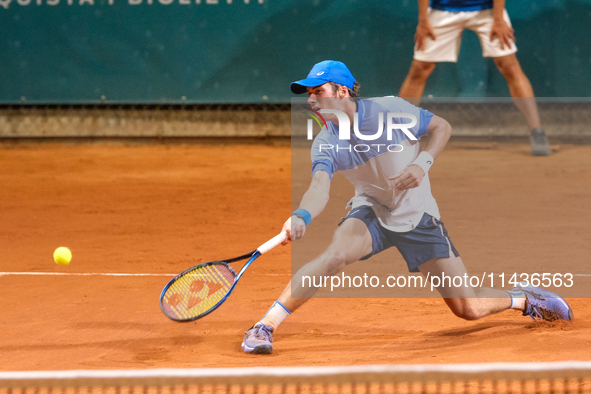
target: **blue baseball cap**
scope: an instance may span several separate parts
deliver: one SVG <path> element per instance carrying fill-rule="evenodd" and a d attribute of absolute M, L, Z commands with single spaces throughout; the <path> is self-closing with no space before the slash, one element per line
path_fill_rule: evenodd
<path fill-rule="evenodd" d="M 312 87 L 322 85 L 328 82 L 333 82 L 347 87 L 353 89 L 354 82 L 356 81 L 352 74 L 345 64 L 339 61 L 327 60 L 316 64 L 305 79 L 293 82 L 290 86 L 292 92 L 296 94 L 307 93 L 307 87 Z"/>

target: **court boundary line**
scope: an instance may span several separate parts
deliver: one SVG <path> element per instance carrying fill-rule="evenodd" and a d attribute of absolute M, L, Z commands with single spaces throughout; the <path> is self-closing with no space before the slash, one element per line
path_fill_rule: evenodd
<path fill-rule="evenodd" d="M 28 380 L 47 379 L 71 379 L 88 378 L 92 379 L 109 378 L 115 379 L 122 378 L 172 378 L 176 377 L 189 378 L 214 377 L 265 376 L 287 376 L 291 377 L 306 376 L 318 376 L 353 373 L 426 373 L 430 372 L 469 373 L 505 372 L 518 372 L 522 371 L 533 372 L 572 370 L 591 370 L 591 361 L 560 361 L 558 362 L 530 362 L 526 363 L 506 362 L 466 364 L 443 364 L 373 365 L 351 366 L 290 367 L 249 367 L 227 368 L 177 369 L 109 370 L 72 370 L 50 371 L 24 371 L 0 372 L 0 380 L 24 379 Z"/>
<path fill-rule="evenodd" d="M 41 276 L 106 276 L 135 277 L 133 276 L 142 277 L 147 277 L 152 276 L 156 277 L 165 276 L 171 276 L 173 277 L 179 274 L 163 273 L 80 273 L 58 272 L 0 272 L 0 276 L 12 276 L 24 275 Z M 292 275 L 289 273 L 265 273 L 263 274 L 259 274 L 257 275 L 270 276 L 283 276 Z M 591 274 L 573 274 L 573 276 L 578 277 L 591 277 Z"/>
<path fill-rule="evenodd" d="M 156 277 L 167 276 L 173 277 L 179 274 L 178 273 L 174 274 L 166 273 L 78 273 L 56 272 L 0 272 L 0 276 L 16 276 L 20 275 L 43 276 L 104 276 L 127 277 L 147 277 L 152 276 Z M 258 275 L 273 276 L 279 276 L 290 275 L 289 273 L 281 274 L 275 274 L 267 273 L 265 274 L 260 274 Z"/>

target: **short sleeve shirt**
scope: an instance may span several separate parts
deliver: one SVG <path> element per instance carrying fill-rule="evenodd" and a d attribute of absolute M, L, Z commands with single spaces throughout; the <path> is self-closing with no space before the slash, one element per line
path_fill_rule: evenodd
<path fill-rule="evenodd" d="M 418 139 L 427 132 L 433 113 L 415 106 L 398 97 L 385 97 L 358 101 L 357 134 L 353 124 L 349 139 L 339 139 L 339 127 L 329 121 L 315 139 L 311 149 L 312 167 L 312 174 L 320 170 L 327 172 L 331 176 L 337 172 L 341 173 L 355 186 L 355 197 L 349 202 L 353 208 L 363 205 L 371 206 L 381 224 L 391 231 L 403 232 L 410 231 L 417 226 L 425 212 L 439 219 L 440 217 L 436 202 L 431 193 L 428 173 L 423 179 L 419 187 L 403 191 L 396 191 L 388 178 L 405 169 L 417 157 L 420 147 Z M 387 133 L 389 123 L 396 125 L 412 124 L 413 116 L 416 122 L 412 127 L 394 128 Z"/>

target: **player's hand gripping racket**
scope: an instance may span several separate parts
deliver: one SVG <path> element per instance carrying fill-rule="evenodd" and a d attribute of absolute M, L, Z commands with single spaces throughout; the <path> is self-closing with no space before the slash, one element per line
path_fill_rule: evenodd
<path fill-rule="evenodd" d="M 164 288 L 160 297 L 160 305 L 163 312 L 172 320 L 183 322 L 196 320 L 208 314 L 220 306 L 230 295 L 241 277 L 250 264 L 257 258 L 285 241 L 287 234 L 282 232 L 262 245 L 254 251 L 244 255 L 227 260 L 207 262 L 198 265 L 184 271 L 172 279 Z M 238 274 L 227 264 L 249 258 Z"/>

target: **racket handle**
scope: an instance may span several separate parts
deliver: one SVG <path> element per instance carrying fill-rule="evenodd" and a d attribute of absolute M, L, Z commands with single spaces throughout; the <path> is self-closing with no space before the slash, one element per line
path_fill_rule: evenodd
<path fill-rule="evenodd" d="M 282 230 L 282 232 L 268 241 L 263 244 L 259 247 L 257 249 L 261 255 L 265 253 L 274 248 L 286 240 L 287 236 L 286 232 Z"/>

